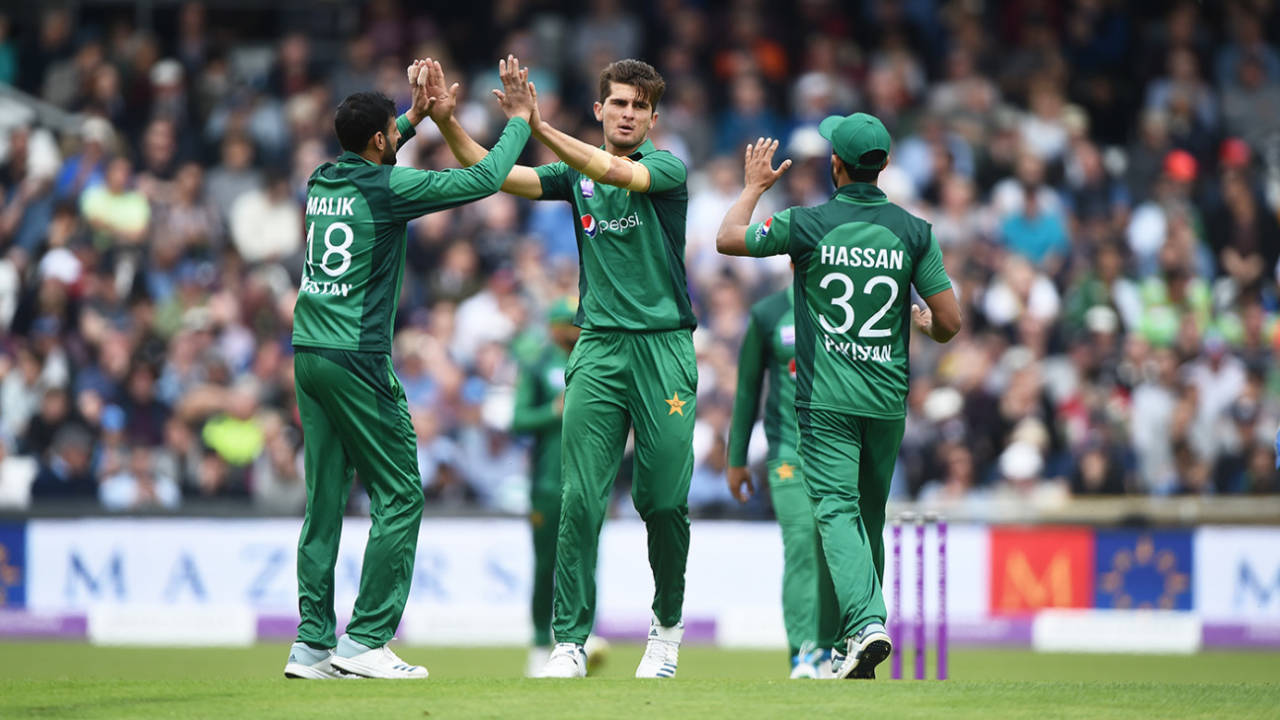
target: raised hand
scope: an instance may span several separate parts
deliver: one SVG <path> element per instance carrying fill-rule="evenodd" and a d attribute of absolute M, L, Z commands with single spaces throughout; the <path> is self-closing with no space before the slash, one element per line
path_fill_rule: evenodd
<path fill-rule="evenodd" d="M 501 108 L 508 118 L 519 117 L 529 120 L 532 116 L 535 107 L 528 80 L 528 70 L 520 68 L 518 59 L 509 54 L 506 59 L 499 61 L 499 74 L 504 89 L 492 91 L 497 99 Z"/>
<path fill-rule="evenodd" d="M 415 126 L 431 112 L 436 99 L 424 92 L 423 81 L 426 76 L 430 60 L 415 60 L 407 68 L 406 72 L 411 89 L 411 106 L 406 114 L 411 123 Z"/>
<path fill-rule="evenodd" d="M 534 83 L 530 80 L 528 87 L 533 103 L 533 109 L 529 121 L 534 134 L 538 133 L 542 121 L 538 104 L 537 92 Z"/>
<path fill-rule="evenodd" d="M 434 100 L 434 105 L 429 114 L 432 120 L 438 124 L 445 122 L 452 116 L 456 109 L 458 100 L 459 84 L 455 82 L 448 86 L 441 64 L 431 58 L 426 58 L 426 71 L 420 78 L 425 93 Z"/>
<path fill-rule="evenodd" d="M 755 144 L 748 144 L 745 153 L 745 185 L 749 188 L 753 188 L 761 192 L 768 190 L 789 168 L 793 162 L 789 159 L 784 160 L 775 171 L 772 166 L 772 159 L 780 143 L 776 139 L 760 137 Z"/>

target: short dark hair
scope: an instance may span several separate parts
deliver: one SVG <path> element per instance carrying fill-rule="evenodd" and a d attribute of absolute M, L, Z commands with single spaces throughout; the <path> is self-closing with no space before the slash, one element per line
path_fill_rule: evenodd
<path fill-rule="evenodd" d="M 360 92 L 349 96 L 338 106 L 334 119 L 334 126 L 340 145 L 344 150 L 356 153 L 364 151 L 370 139 L 378 132 L 385 132 L 391 119 L 395 116 L 395 106 L 392 100 L 380 92 Z"/>
<path fill-rule="evenodd" d="M 882 150 L 870 150 L 860 156 L 856 163 L 864 169 L 856 169 L 849 165 L 845 166 L 850 174 L 850 178 L 855 182 L 873 183 L 877 181 L 880 173 L 887 159 L 887 153 Z"/>
<path fill-rule="evenodd" d="M 605 67 L 600 74 L 600 89 L 599 100 L 603 103 L 609 96 L 611 89 L 611 82 L 636 86 L 639 90 L 640 98 L 649 102 L 651 108 L 656 108 L 666 88 L 665 81 L 655 68 L 647 63 L 634 59 L 622 59 L 614 62 Z"/>

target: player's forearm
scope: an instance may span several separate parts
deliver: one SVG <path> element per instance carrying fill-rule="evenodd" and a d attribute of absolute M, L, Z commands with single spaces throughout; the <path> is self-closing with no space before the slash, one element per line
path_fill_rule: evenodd
<path fill-rule="evenodd" d="M 729 465 L 735 467 L 746 466 L 750 436 L 757 417 L 764 370 L 759 339 L 755 332 L 753 323 L 746 334 L 739 356 L 738 376 L 729 434 L 728 453 Z"/>
<path fill-rule="evenodd" d="M 728 454 L 729 466 L 734 467 L 746 466 L 750 439 L 755 422 L 759 396 L 744 396 L 740 391 L 735 399 L 733 413 L 729 431 Z"/>
<path fill-rule="evenodd" d="M 763 192 L 747 186 L 727 212 L 718 231 L 716 240 L 717 250 L 722 254 L 743 256 L 748 254 L 745 238 L 750 219 Z"/>
<path fill-rule="evenodd" d="M 461 125 L 457 118 L 451 115 L 446 123 L 438 123 L 438 127 L 447 145 L 457 161 L 464 167 L 470 167 L 480 162 L 489 151 L 473 139 Z"/>
<path fill-rule="evenodd" d="M 957 335 L 960 329 L 959 322 L 954 328 L 950 327 L 942 327 L 935 321 L 924 331 L 930 338 L 939 343 L 947 343 Z"/>
<path fill-rule="evenodd" d="M 543 120 L 534 131 L 534 137 L 544 144 L 569 166 L 598 182 L 643 192 L 648 190 L 650 180 L 647 169 L 629 159 L 612 155 L 597 147 L 577 139 L 553 127 Z"/>
<path fill-rule="evenodd" d="M 477 142 L 468 134 L 455 117 L 450 116 L 448 122 L 438 125 L 441 133 L 452 154 L 464 168 L 472 167 L 484 159 L 489 151 Z M 532 199 L 538 199 L 541 195 L 541 181 L 534 169 L 523 166 L 515 166 L 507 175 L 501 186 L 501 191 Z"/>
<path fill-rule="evenodd" d="M 523 118 L 512 118 L 508 122 L 494 147 L 477 162 L 458 172 L 472 181 L 478 183 L 484 196 L 498 191 L 512 170 L 530 135 L 528 123 Z"/>

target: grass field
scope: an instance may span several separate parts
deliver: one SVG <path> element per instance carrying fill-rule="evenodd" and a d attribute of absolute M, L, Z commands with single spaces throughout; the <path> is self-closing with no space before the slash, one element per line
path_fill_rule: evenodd
<path fill-rule="evenodd" d="M 673 681 L 638 681 L 630 677 L 640 653 L 638 646 L 614 646 L 602 672 L 584 681 L 522 680 L 523 649 L 402 648 L 405 659 L 429 666 L 431 678 L 422 682 L 358 681 L 286 681 L 281 674 L 287 644 L 214 650 L 105 648 L 56 643 L 8 643 L 0 647 L 0 718 L 321 718 L 614 718 L 626 716 L 706 720 L 755 718 L 810 717 L 966 718 L 1280 718 L 1280 653 L 1210 653 L 1187 657 L 1041 654 L 1007 650 L 957 650 L 951 656 L 953 679 L 946 682 L 829 682 L 785 680 L 785 661 L 777 652 L 731 651 L 691 646 L 682 650 L 679 677 Z"/>

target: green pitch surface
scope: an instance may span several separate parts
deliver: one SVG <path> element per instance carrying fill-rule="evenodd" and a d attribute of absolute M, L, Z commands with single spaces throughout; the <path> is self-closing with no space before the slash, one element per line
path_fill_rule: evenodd
<path fill-rule="evenodd" d="M 281 675 L 288 644 L 216 650 L 97 648 L 79 644 L 13 643 L 0 645 L 0 718 L 287 718 L 514 718 L 601 719 L 622 717 L 701 720 L 798 717 L 953 718 L 1247 718 L 1280 717 L 1280 653 L 1206 653 L 1189 657 L 1039 654 L 1004 650 L 957 650 L 951 656 L 953 680 L 945 682 L 787 681 L 783 653 L 722 650 L 692 646 L 681 650 L 679 677 L 672 681 L 638 681 L 630 677 L 642 649 L 614 645 L 601 672 L 581 682 L 521 679 L 525 655 L 522 649 L 401 648 L 403 658 L 427 665 L 432 675 L 427 681 L 287 681 Z"/>

